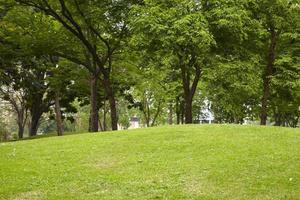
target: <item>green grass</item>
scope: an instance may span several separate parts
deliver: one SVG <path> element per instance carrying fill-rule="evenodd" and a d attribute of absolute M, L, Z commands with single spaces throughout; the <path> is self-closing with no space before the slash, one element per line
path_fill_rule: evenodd
<path fill-rule="evenodd" d="M 189 126 L 180 126 L 162 127 L 110 133 L 86 134 L 47 138 L 0 144 L 0 199 L 140 199 L 234 199 L 238 200 L 251 199 L 263 200 L 272 199 L 300 199 L 300 129 L 293 129 L 269 127 L 216 125 L 191 125 Z"/>

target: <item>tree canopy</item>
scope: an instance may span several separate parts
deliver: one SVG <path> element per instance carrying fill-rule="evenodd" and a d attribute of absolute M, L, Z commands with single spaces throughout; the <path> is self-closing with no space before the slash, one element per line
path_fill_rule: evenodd
<path fill-rule="evenodd" d="M 18 132 L 18 137 L 22 138 L 24 134 L 35 135 L 39 132 L 57 131 L 60 136 L 65 131 L 76 131 L 76 127 L 88 127 L 89 132 L 116 130 L 129 127 L 137 121 L 140 126 L 154 126 L 162 124 L 207 122 L 204 112 L 209 112 L 214 123 L 255 123 L 295 127 L 299 127 L 300 110 L 300 0 L 235 0 L 231 1 L 221 0 L 119 0 L 70 0 L 6 0 L 0 2 L 0 104 L 5 106 L 5 113 L 10 113 L 8 120 L 16 120 L 17 127 L 11 127 L 4 131 Z"/>

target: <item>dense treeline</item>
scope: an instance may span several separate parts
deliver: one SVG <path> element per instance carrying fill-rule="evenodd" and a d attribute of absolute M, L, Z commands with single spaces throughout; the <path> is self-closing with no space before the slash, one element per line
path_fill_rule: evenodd
<path fill-rule="evenodd" d="M 257 122 L 262 125 L 271 124 L 281 126 L 298 127 L 300 111 L 300 0 L 135 0 L 48 0 L 6 0 L 0 2 L 0 95 L 1 103 L 0 132 L 18 130 L 18 138 L 23 138 L 25 131 L 31 136 L 37 135 L 39 128 L 45 132 L 53 130 L 55 124 L 58 135 L 62 135 L 64 131 L 82 131 L 82 122 L 88 125 L 84 127 L 91 132 L 128 128 L 130 117 L 138 118 L 144 126 L 153 126 L 161 124 L 199 123 L 207 115 L 206 109 L 213 114 L 215 123 L 232 123 Z M 15 125 L 11 125 L 13 118 L 17 119 Z"/>

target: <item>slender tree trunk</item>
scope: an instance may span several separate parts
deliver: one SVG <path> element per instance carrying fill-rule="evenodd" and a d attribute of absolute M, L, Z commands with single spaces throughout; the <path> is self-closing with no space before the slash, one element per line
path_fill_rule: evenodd
<path fill-rule="evenodd" d="M 143 112 L 144 116 L 146 125 L 146 127 L 150 127 L 150 115 L 149 110 L 148 103 L 145 97 L 144 104 Z"/>
<path fill-rule="evenodd" d="M 92 113 L 90 109 L 89 121 L 88 128 L 88 132 L 93 132 L 92 129 L 92 124 L 91 117 Z"/>
<path fill-rule="evenodd" d="M 113 88 L 111 82 L 109 78 L 109 75 L 104 75 L 103 82 L 104 88 L 105 86 L 105 91 L 107 94 L 108 100 L 109 100 L 111 115 L 111 124 L 112 130 L 118 130 L 118 120 L 117 109 L 115 96 Z"/>
<path fill-rule="evenodd" d="M 118 130 L 118 119 L 117 110 L 115 97 L 116 96 L 113 95 L 109 96 L 110 107 L 111 115 L 111 123 L 112 129 L 113 131 Z"/>
<path fill-rule="evenodd" d="M 169 120 L 168 118 L 169 125 L 173 125 L 173 106 L 171 102 L 169 105 Z"/>
<path fill-rule="evenodd" d="M 146 125 L 146 127 L 150 127 L 150 118 L 148 116 L 147 112 L 144 112 L 145 119 Z"/>
<path fill-rule="evenodd" d="M 150 101 L 147 96 L 147 94 L 145 98 L 146 98 L 146 106 L 147 110 L 146 108 L 147 113 L 146 111 L 147 115 L 147 127 L 148 127 L 152 126 L 150 124 L 151 119 L 150 108 L 149 101 Z"/>
<path fill-rule="evenodd" d="M 18 138 L 21 139 L 23 138 L 24 134 L 24 129 L 25 129 L 22 122 L 21 125 L 19 121 L 18 123 Z"/>
<path fill-rule="evenodd" d="M 101 127 L 102 126 L 103 131 L 107 131 L 107 124 L 106 120 L 107 122 L 106 117 L 106 112 L 104 111 L 103 119 L 102 123 Z"/>
<path fill-rule="evenodd" d="M 270 85 L 269 87 L 270 82 L 269 78 L 264 77 L 263 84 L 263 95 L 261 105 L 262 105 L 261 110 L 261 120 L 260 124 L 262 125 L 266 125 L 267 123 L 268 101 L 270 93 Z"/>
<path fill-rule="evenodd" d="M 22 96 L 21 98 L 17 98 L 20 100 L 19 104 L 19 106 L 17 102 L 14 98 L 10 98 L 10 95 L 9 97 L 9 101 L 11 104 L 13 108 L 16 113 L 17 117 L 16 122 L 17 120 L 18 130 L 18 138 L 21 139 L 23 138 L 24 134 L 25 127 L 27 119 L 27 109 L 25 107 L 23 100 L 21 100 Z"/>
<path fill-rule="evenodd" d="M 272 76 L 274 71 L 275 53 L 277 42 L 277 34 L 275 30 L 271 30 L 270 47 L 269 46 L 268 57 L 268 61 L 267 65 L 263 74 L 263 94 L 261 102 L 261 115 L 260 113 L 261 121 L 260 125 L 266 125 L 267 123 L 268 107 L 268 103 L 270 95 L 270 88 L 271 76 Z"/>
<path fill-rule="evenodd" d="M 31 119 L 29 119 L 27 125 L 28 133 L 30 137 L 30 133 L 31 123 Z"/>
<path fill-rule="evenodd" d="M 60 96 L 58 92 L 56 92 L 55 97 L 55 116 L 57 128 L 57 132 L 58 136 L 62 136 L 63 134 L 63 130 L 62 117 L 60 103 Z"/>
<path fill-rule="evenodd" d="M 23 108 L 22 108 L 17 112 L 17 116 L 18 132 L 18 138 L 21 139 L 24 137 L 25 125 L 26 125 L 27 117 L 27 111 Z"/>
<path fill-rule="evenodd" d="M 180 109 L 181 111 L 180 106 L 179 97 L 180 96 L 176 97 L 176 122 L 178 126 L 180 123 L 180 112 L 181 114 Z"/>
<path fill-rule="evenodd" d="M 155 114 L 152 121 L 151 126 L 151 127 L 155 126 L 156 121 L 159 115 L 161 110 L 161 106 L 162 100 L 159 100 L 158 106 Z M 149 119 L 150 117 L 150 107 L 149 109 Z"/>
<path fill-rule="evenodd" d="M 180 104 L 180 120 L 181 124 L 184 124 L 185 122 L 185 105 L 184 101 L 181 101 Z"/>
<path fill-rule="evenodd" d="M 104 101 L 103 116 L 103 130 L 106 131 L 107 131 L 107 115 L 108 109 L 106 104 L 106 100 Z"/>
<path fill-rule="evenodd" d="M 100 130 L 103 131 L 107 131 L 106 115 L 107 113 L 106 100 L 104 100 L 103 109 L 103 120 L 102 118 L 101 120 L 99 116 L 99 121 Z"/>
<path fill-rule="evenodd" d="M 94 75 L 91 75 L 90 84 L 90 94 L 91 92 L 90 99 L 91 107 L 90 122 L 90 126 L 89 131 L 92 132 L 98 132 L 99 127 L 98 126 L 99 115 L 98 112 L 98 105 L 97 101 L 98 99 L 97 86 L 97 82 L 99 77 Z"/>
<path fill-rule="evenodd" d="M 100 117 L 99 118 L 99 127 L 101 132 L 104 132 L 104 130 Z"/>

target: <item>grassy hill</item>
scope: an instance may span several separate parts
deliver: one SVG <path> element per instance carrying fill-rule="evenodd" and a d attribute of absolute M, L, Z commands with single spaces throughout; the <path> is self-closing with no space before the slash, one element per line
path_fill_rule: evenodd
<path fill-rule="evenodd" d="M 300 199 L 300 130 L 270 127 L 242 126 L 216 125 L 191 125 L 189 126 L 180 126 L 162 127 L 110 133 L 86 134 L 47 138 L 0 144 L 0 199 L 124 199 L 234 199 L 238 200 L 247 199 Z"/>

